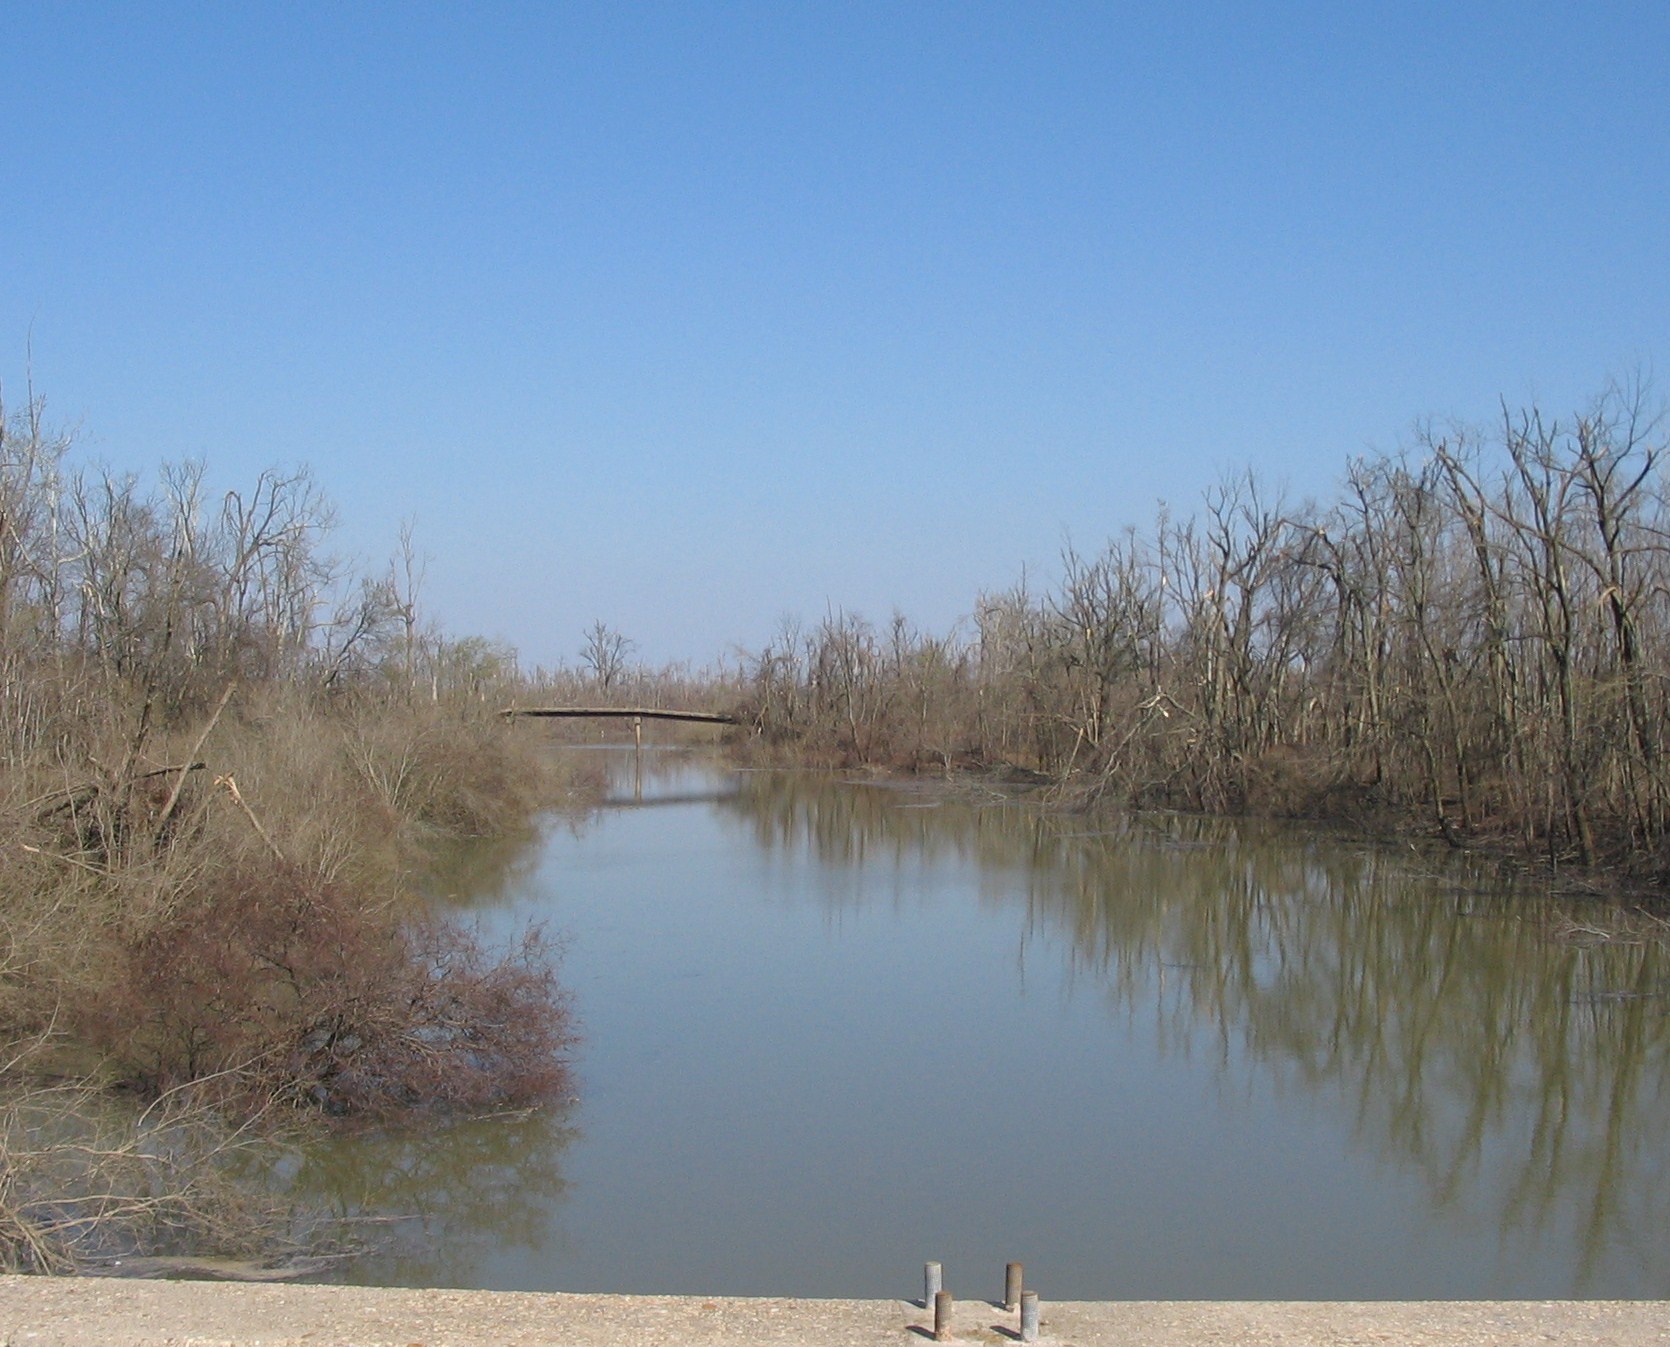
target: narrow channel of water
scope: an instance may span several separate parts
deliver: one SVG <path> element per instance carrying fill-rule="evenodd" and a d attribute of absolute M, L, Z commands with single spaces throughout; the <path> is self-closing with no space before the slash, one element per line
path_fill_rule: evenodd
<path fill-rule="evenodd" d="M 1030 1282 L 1049 1298 L 1466 1298 L 1670 1296 L 1666 976 L 1661 946 L 1554 937 L 1551 909 L 1447 858 L 1350 844 L 1313 833 L 1159 815 L 1092 824 L 996 797 L 955 800 L 806 774 L 730 772 L 699 756 L 648 754 L 637 802 L 630 753 L 610 758 L 617 798 L 581 825 L 556 824 L 535 853 L 482 848 L 458 872 L 456 901 L 495 934 L 538 920 L 565 940 L 564 976 L 582 1026 L 576 1101 L 564 1110 L 474 1123 L 421 1139 L 353 1139 L 307 1156 L 297 1183 L 348 1210 L 402 1216 L 400 1252 L 363 1264 L 360 1278 L 395 1283 L 589 1291 L 876 1296 L 917 1294 L 922 1261 L 940 1258 L 958 1295 L 994 1296 L 1005 1260 L 1027 1262 Z"/>

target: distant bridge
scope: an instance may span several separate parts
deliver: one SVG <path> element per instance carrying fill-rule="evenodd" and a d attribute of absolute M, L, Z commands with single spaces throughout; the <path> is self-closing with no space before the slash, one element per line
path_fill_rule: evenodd
<path fill-rule="evenodd" d="M 745 723 L 737 716 L 729 713 L 637 707 L 565 707 L 506 708 L 499 713 L 502 717 L 577 718 L 610 718 L 636 721 L 655 720 L 696 723 L 739 725 Z"/>

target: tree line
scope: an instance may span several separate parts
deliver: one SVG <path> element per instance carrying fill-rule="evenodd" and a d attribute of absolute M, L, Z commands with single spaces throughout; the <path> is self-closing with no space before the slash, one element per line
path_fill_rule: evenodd
<path fill-rule="evenodd" d="M 1332 501 L 1291 501 L 1249 472 L 1220 481 L 1186 517 L 1162 508 L 1147 531 L 1129 529 L 1092 554 L 1068 548 L 1057 583 L 982 594 L 972 616 L 947 635 L 925 634 L 900 615 L 883 628 L 838 609 L 810 628 L 789 622 L 743 671 L 748 712 L 766 740 L 842 763 L 946 769 L 1004 764 L 1044 774 L 1083 796 L 1199 810 L 1414 818 L 1456 844 L 1503 840 L 1558 861 L 1621 863 L 1662 878 L 1670 791 L 1663 741 L 1670 676 L 1670 513 L 1666 499 L 1664 422 L 1644 384 L 1616 384 L 1569 418 L 1506 407 L 1490 429 L 1425 427 L 1413 449 L 1352 460 Z"/>

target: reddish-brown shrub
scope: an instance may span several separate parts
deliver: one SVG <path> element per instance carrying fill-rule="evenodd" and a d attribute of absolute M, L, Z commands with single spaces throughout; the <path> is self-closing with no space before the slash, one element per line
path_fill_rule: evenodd
<path fill-rule="evenodd" d="M 466 1111 L 532 1102 L 562 1087 L 570 1035 L 567 1004 L 556 985 L 551 949 L 535 930 L 507 952 L 490 955 L 470 932 L 438 921 L 403 922 L 392 909 L 368 907 L 343 887 L 277 863 L 235 870 L 205 889 L 201 900 L 179 907 L 130 946 L 111 995 L 86 1020 L 85 1031 L 133 1083 L 150 1092 L 219 1072 L 233 1073 L 252 1098 L 316 1107 L 338 1117 L 383 1118 L 409 1111 Z"/>

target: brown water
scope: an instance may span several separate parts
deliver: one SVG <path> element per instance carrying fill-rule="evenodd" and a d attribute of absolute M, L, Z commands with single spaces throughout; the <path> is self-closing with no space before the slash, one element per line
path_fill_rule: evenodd
<path fill-rule="evenodd" d="M 533 853 L 486 847 L 462 859 L 450 891 L 491 934 L 538 919 L 566 940 L 565 973 L 583 1028 L 576 1103 L 538 1116 L 481 1121 L 422 1138 L 353 1140 L 305 1156 L 295 1182 L 348 1211 L 393 1215 L 394 1252 L 358 1268 L 366 1281 L 524 1289 L 853 1296 L 914 1296 L 924 1260 L 941 1259 L 958 1294 L 989 1296 L 1010 1258 L 1048 1298 L 1662 1297 L 1670 1294 L 1670 1080 L 1663 948 L 1561 933 L 1562 912 L 1453 857 L 1352 844 L 1311 832 L 1156 815 L 1092 823 L 993 796 L 956 802 L 812 775 L 728 772 L 704 758 L 649 754 L 637 804 L 628 753 L 611 760 L 619 799 L 579 826 L 557 824 Z"/>

